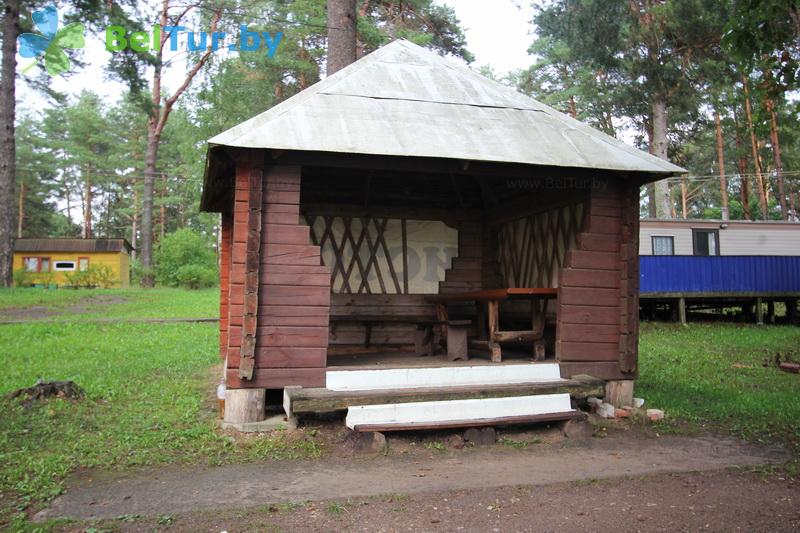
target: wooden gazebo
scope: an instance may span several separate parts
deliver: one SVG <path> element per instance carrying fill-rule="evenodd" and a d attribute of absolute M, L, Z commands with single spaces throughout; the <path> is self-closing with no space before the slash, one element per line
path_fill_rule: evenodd
<path fill-rule="evenodd" d="M 271 109 L 211 139 L 201 208 L 222 214 L 220 347 L 230 399 L 240 390 L 250 390 L 263 405 L 263 390 L 299 387 L 309 391 L 440 389 L 455 386 L 537 382 L 544 368 L 561 381 L 585 374 L 601 380 L 633 380 L 637 371 L 639 189 L 642 184 L 682 172 L 681 168 L 646 154 L 445 58 L 403 40 L 391 43 Z M 431 377 L 449 367 L 460 368 L 456 382 L 440 382 Z M 390 377 L 397 368 L 414 368 L 401 384 Z M 364 396 L 338 406 L 375 404 Z"/>

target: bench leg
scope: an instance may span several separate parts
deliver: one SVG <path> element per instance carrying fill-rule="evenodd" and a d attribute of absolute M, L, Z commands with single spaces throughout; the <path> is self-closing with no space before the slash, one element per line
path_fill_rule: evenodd
<path fill-rule="evenodd" d="M 534 341 L 533 345 L 533 349 L 534 361 L 544 361 L 546 356 L 545 343 L 542 339 L 538 341 Z"/>
<path fill-rule="evenodd" d="M 433 334 L 432 327 L 417 327 L 415 331 L 415 336 L 414 340 L 415 346 L 415 356 L 431 356 L 434 354 L 433 341 Z"/>
<path fill-rule="evenodd" d="M 494 363 L 498 363 L 502 362 L 502 350 L 500 345 L 498 342 L 490 341 L 488 345 L 490 353 L 490 360 Z"/>
<path fill-rule="evenodd" d="M 448 321 L 448 310 L 446 305 L 442 304 L 436 304 L 436 310 L 437 320 L 444 322 Z M 438 326 L 440 331 L 440 345 L 442 349 L 446 349 L 447 326 L 443 324 Z"/>
<path fill-rule="evenodd" d="M 448 361 L 463 360 L 468 360 L 467 327 L 465 326 L 453 326 L 447 325 L 447 357 Z"/>

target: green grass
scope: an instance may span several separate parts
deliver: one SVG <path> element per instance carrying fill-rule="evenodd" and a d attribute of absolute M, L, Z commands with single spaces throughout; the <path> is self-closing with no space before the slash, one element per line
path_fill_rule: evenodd
<path fill-rule="evenodd" d="M 73 380 L 86 390 L 88 397 L 79 401 L 51 400 L 26 409 L 19 401 L 0 400 L 0 529 L 25 529 L 27 525 L 21 511 L 35 509 L 62 491 L 65 477 L 80 468 L 126 469 L 132 466 L 170 464 L 213 464 L 321 456 L 322 449 L 313 431 L 234 439 L 218 432 L 214 424 L 215 406 L 211 396 L 216 380 L 211 368 L 219 364 L 217 324 L 90 323 L 95 317 L 189 317 L 216 316 L 217 290 L 187 291 L 175 289 L 86 291 L 25 289 L 0 291 L 0 316 L 4 308 L 43 305 L 68 313 L 71 306 L 80 306 L 88 312 L 70 314 L 69 324 L 34 323 L 0 326 L 0 396 L 39 380 Z M 643 324 L 640 345 L 640 374 L 636 394 L 645 398 L 648 406 L 666 409 L 669 418 L 763 442 L 788 444 L 793 450 L 800 450 L 800 430 L 795 422 L 800 418 L 800 376 L 761 366 L 764 359 L 779 353 L 800 359 L 800 328 L 709 324 L 673 325 Z M 112 303 L 91 301 L 106 294 L 115 299 Z M 523 448 L 521 443 L 509 441 L 502 444 Z M 431 443 L 427 449 L 438 450 L 441 443 Z"/>
<path fill-rule="evenodd" d="M 217 410 L 211 394 L 216 385 L 212 367 L 219 364 L 217 324 L 182 324 L 101 323 L 79 322 L 87 317 L 82 315 L 70 324 L 37 323 L 0 326 L 0 356 L 2 360 L 0 396 L 0 530 L 12 520 L 15 528 L 25 521 L 17 512 L 36 507 L 62 492 L 65 478 L 79 468 L 99 468 L 122 469 L 134 466 L 174 463 L 216 464 L 264 459 L 288 459 L 319 456 L 322 450 L 312 435 L 302 432 L 291 434 L 280 432 L 255 438 L 233 439 L 217 431 L 214 419 Z M 126 316 L 146 302 L 167 313 L 177 312 L 185 302 L 200 301 L 205 310 L 215 307 L 216 292 L 182 294 L 178 291 L 145 291 L 146 297 L 108 307 L 105 315 Z M 39 378 L 46 380 L 72 380 L 85 389 L 87 396 L 81 400 L 51 400 L 26 407 L 19 401 L 4 399 L 7 392 L 34 384 Z M 162 305 L 150 299 L 156 294 L 169 296 Z M 6 302 L 12 298 L 0 291 Z M 26 293 L 20 299 L 30 301 Z"/>
<path fill-rule="evenodd" d="M 757 442 L 786 444 L 795 450 L 800 450 L 800 427 L 796 423 L 800 416 L 800 376 L 780 371 L 774 365 L 762 366 L 765 359 L 772 360 L 776 354 L 792 357 L 800 363 L 800 328 L 791 326 L 757 326 L 730 324 L 692 324 L 688 326 L 642 323 L 640 339 L 640 377 L 636 384 L 636 395 L 646 398 L 646 406 L 665 409 L 670 418 L 705 426 L 711 429 L 723 431 Z"/>
<path fill-rule="evenodd" d="M 2 319 L 2 309 L 43 306 L 57 312 L 44 318 L 49 320 L 70 321 L 79 321 L 98 318 L 194 318 L 217 317 L 219 313 L 218 288 L 205 289 L 193 291 L 171 288 L 142 289 L 136 288 L 122 289 L 47 289 L 28 288 L 0 290 L 0 319 Z"/>

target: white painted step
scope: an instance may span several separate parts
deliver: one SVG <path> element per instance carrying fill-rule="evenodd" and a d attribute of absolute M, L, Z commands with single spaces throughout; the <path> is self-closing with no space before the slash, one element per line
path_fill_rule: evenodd
<path fill-rule="evenodd" d="M 570 395 L 565 393 L 497 398 L 475 399 L 355 406 L 349 407 L 345 423 L 350 430 L 362 425 L 401 426 L 411 424 L 431 424 L 458 421 L 478 421 L 485 419 L 539 415 L 558 413 L 576 412 L 571 408 Z"/>
<path fill-rule="evenodd" d="M 326 372 L 326 388 L 333 391 L 346 391 L 421 388 L 493 385 L 502 385 L 541 382 L 553 382 L 564 381 L 561 377 L 558 363 L 529 363 L 527 364 L 459 366 L 404 368 L 357 370 L 330 370 Z"/>

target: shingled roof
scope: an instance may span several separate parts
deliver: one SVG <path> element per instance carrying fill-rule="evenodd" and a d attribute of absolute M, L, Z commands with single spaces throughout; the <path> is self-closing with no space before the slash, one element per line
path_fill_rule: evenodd
<path fill-rule="evenodd" d="M 68 238 L 21 238 L 15 240 L 14 252 L 81 252 L 86 253 L 131 251 L 133 247 L 124 239 L 90 239 Z"/>
<path fill-rule="evenodd" d="M 213 146 L 397 156 L 448 158 L 478 161 L 642 172 L 665 177 L 685 172 L 682 168 L 643 152 L 499 83 L 482 76 L 459 63 L 404 40 L 396 40 L 272 108 L 210 139 L 210 159 L 214 157 Z"/>

